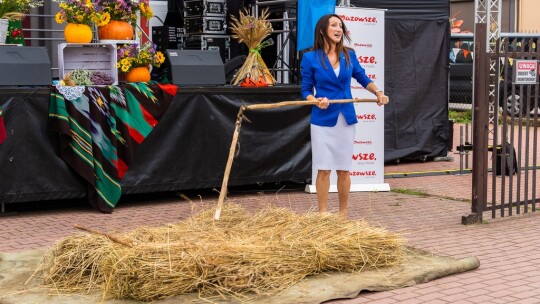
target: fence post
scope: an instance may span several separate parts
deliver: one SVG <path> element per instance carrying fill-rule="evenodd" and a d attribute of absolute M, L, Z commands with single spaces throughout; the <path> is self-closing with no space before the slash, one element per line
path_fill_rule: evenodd
<path fill-rule="evenodd" d="M 489 113 L 489 98 L 488 94 L 489 82 L 489 63 L 490 55 L 486 52 L 487 34 L 487 23 L 475 23 L 474 59 L 473 106 L 473 141 L 472 180 L 472 205 L 471 209 L 472 213 L 467 216 L 462 216 L 462 224 L 482 223 L 482 212 L 486 209 L 487 203 L 487 191 L 488 153 Z"/>

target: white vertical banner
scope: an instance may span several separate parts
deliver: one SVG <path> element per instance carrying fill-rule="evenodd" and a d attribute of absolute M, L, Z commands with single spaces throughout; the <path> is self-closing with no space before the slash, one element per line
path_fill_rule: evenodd
<path fill-rule="evenodd" d="M 355 109 L 358 121 L 354 143 L 354 152 L 352 156 L 351 179 L 351 192 L 358 191 L 390 191 L 389 184 L 384 183 L 384 107 L 379 106 L 375 103 L 355 103 Z M 385 29 L 384 25 L 385 15 L 385 10 L 364 8 L 336 7 L 335 13 L 342 18 L 349 32 L 351 43 L 350 47 L 354 48 L 359 61 L 369 78 L 373 80 L 379 89 L 384 91 L 384 43 Z M 367 98 L 372 99 L 376 97 L 360 85 L 354 78 L 351 83 L 352 96 L 356 98 Z M 333 171 L 330 180 L 330 192 L 337 192 L 337 175 Z M 316 193 L 315 184 L 317 172 L 312 170 L 312 185 L 306 186 L 306 192 Z"/>

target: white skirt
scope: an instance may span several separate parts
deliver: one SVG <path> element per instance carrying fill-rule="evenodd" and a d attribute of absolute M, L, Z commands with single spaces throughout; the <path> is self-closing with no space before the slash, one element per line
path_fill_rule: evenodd
<path fill-rule="evenodd" d="M 340 113 L 336 125 L 333 127 L 320 126 L 311 124 L 312 165 L 312 168 L 316 170 L 338 170 L 349 171 L 351 167 L 354 143 L 354 139 L 356 130 L 356 124 L 348 125 L 342 113 Z"/>

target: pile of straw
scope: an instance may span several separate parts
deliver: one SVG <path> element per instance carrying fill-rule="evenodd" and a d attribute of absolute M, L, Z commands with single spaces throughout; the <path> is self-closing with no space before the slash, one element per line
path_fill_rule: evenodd
<path fill-rule="evenodd" d="M 267 9 L 263 10 L 258 18 L 250 16 L 247 9 L 243 9 L 240 13 L 239 18 L 231 16 L 231 25 L 232 37 L 236 39 L 241 43 L 245 43 L 249 50 L 246 60 L 235 76 L 232 82 L 233 85 L 256 86 L 270 86 L 275 84 L 276 80 L 270 72 L 262 58 L 260 52 L 261 49 L 272 44 L 269 40 L 262 42 L 272 31 L 271 23 L 267 20 L 269 13 Z"/>
<path fill-rule="evenodd" d="M 40 268 L 45 285 L 66 292 L 90 291 L 98 287 L 103 289 L 105 294 L 117 298 L 129 298 L 147 301 L 193 292 L 208 295 L 220 294 L 225 296 L 244 297 L 246 293 L 271 294 L 289 287 L 310 275 L 328 271 L 351 272 L 397 265 L 404 260 L 404 238 L 381 228 L 372 227 L 363 221 L 346 221 L 333 214 L 308 213 L 301 215 L 284 208 L 267 207 L 253 214 L 236 204 L 225 204 L 219 221 L 213 221 L 214 210 L 206 210 L 181 222 L 160 227 L 142 227 L 126 233 L 112 235 L 87 234 L 71 236 L 62 240 L 46 255 Z"/>

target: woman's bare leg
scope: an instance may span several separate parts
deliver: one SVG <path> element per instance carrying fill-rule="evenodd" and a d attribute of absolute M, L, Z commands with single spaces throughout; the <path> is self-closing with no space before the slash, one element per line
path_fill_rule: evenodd
<path fill-rule="evenodd" d="M 316 186 L 317 196 L 318 200 L 319 212 L 327 212 L 328 206 L 328 198 L 330 183 L 330 170 L 318 170 L 316 181 Z"/>
<path fill-rule="evenodd" d="M 347 207 L 349 198 L 351 183 L 349 171 L 337 170 L 337 186 L 339 202 L 339 213 L 342 218 L 347 219 Z"/>

